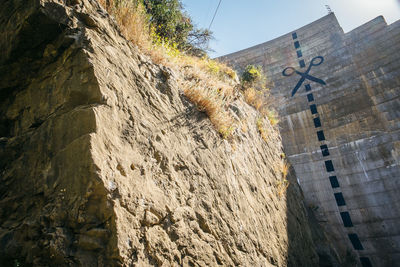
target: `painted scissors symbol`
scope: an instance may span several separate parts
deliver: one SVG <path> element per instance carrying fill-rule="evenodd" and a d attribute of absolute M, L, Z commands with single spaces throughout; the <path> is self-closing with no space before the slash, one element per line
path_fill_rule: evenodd
<path fill-rule="evenodd" d="M 307 69 L 306 72 L 301 72 L 292 67 L 288 67 L 283 70 L 282 75 L 285 76 L 290 76 L 296 73 L 298 74 L 302 77 L 292 91 L 292 98 L 294 95 L 301 86 L 303 82 L 307 79 L 324 85 L 326 84 L 324 81 L 309 74 L 310 71 L 313 66 L 317 66 L 323 63 L 324 59 L 322 56 L 317 56 L 312 59 L 310 64 Z"/>

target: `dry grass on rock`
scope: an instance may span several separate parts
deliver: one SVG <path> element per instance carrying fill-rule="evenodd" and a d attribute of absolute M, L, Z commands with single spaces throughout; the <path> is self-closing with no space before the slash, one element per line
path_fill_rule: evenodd
<path fill-rule="evenodd" d="M 235 128 L 235 122 L 227 110 L 229 104 L 233 97 L 233 88 L 221 82 L 211 80 L 203 78 L 189 80 L 184 82 L 184 92 L 188 99 L 197 106 L 200 111 L 204 111 L 209 117 L 212 123 L 223 138 L 228 138 Z"/>
<path fill-rule="evenodd" d="M 280 171 L 282 175 L 282 178 L 276 183 L 277 193 L 278 191 L 278 196 L 281 198 L 285 195 L 288 187 L 289 187 L 290 183 L 287 179 L 286 177 L 287 177 L 290 165 L 289 164 L 286 160 L 282 160 L 282 163 L 280 167 Z"/>
<path fill-rule="evenodd" d="M 209 117 L 216 130 L 225 138 L 229 137 L 235 128 L 233 119 L 227 110 L 229 103 L 233 98 L 235 85 L 237 79 L 235 71 L 234 71 L 226 65 L 208 58 L 199 58 L 183 54 L 177 49 L 175 45 L 162 40 L 156 36 L 149 23 L 143 6 L 135 1 L 121 0 L 117 2 L 116 0 L 99 0 L 100 4 L 112 15 L 114 16 L 125 38 L 129 40 L 152 59 L 154 63 L 162 64 L 184 74 L 181 79 L 181 83 L 183 91 L 190 101 L 195 104 L 200 111 L 204 111 Z"/>

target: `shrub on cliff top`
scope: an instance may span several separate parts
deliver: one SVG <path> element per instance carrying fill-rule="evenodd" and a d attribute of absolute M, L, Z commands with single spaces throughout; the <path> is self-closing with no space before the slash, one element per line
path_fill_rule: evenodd
<path fill-rule="evenodd" d="M 259 84 L 257 85 L 262 85 L 262 83 L 265 83 L 266 78 L 264 74 L 261 66 L 249 65 L 247 65 L 241 76 L 241 79 L 242 83 L 252 85 Z"/>
<path fill-rule="evenodd" d="M 273 107 L 274 104 L 271 96 L 269 90 L 265 87 L 266 81 L 266 77 L 263 71 L 261 66 L 248 65 L 242 73 L 241 76 L 242 93 L 243 93 L 245 101 L 250 105 L 254 107 L 262 116 L 257 122 L 257 126 L 262 137 L 266 141 L 267 132 L 262 130 L 260 127 L 263 118 L 267 118 L 272 126 L 276 125 L 279 121 L 277 113 Z"/>
<path fill-rule="evenodd" d="M 212 32 L 206 29 L 199 29 L 193 23 L 189 15 L 184 10 L 180 0 L 98 0 L 106 8 L 108 12 L 115 16 L 122 29 L 125 33 L 129 32 L 128 37 L 135 41 L 139 41 L 139 46 L 143 46 L 144 43 L 143 38 L 147 41 L 158 43 L 163 42 L 176 48 L 181 52 L 191 55 L 202 57 L 209 51 L 209 42 L 212 38 Z M 147 38 L 145 36 L 147 31 Z"/>
<path fill-rule="evenodd" d="M 175 44 L 180 51 L 197 56 L 204 56 L 209 49 L 208 45 L 209 41 L 212 37 L 211 31 L 204 29 L 199 29 L 193 24 L 189 15 L 184 10 L 180 0 L 143 0 L 144 5 L 149 16 L 149 21 L 155 29 L 155 33 L 161 38 L 169 40 L 169 42 Z"/>
<path fill-rule="evenodd" d="M 198 57 L 202 53 L 198 51 L 204 51 L 201 45 L 205 45 L 212 34 L 195 28 L 186 23 L 191 23 L 189 18 L 183 11 L 179 0 L 99 0 L 109 13 L 115 17 L 123 35 L 137 45 L 142 52 L 150 56 L 155 63 L 163 64 L 182 73 L 184 77 L 177 76 L 180 81 L 183 91 L 190 101 L 194 103 L 200 111 L 204 111 L 209 117 L 216 130 L 225 138 L 229 138 L 235 127 L 233 119 L 227 110 L 233 96 L 236 73 L 226 65 L 211 59 L 206 56 Z M 168 18 L 172 18 L 172 23 Z"/>

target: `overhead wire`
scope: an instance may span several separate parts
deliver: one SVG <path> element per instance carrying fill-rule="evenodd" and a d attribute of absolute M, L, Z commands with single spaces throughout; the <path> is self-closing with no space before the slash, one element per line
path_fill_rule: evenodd
<path fill-rule="evenodd" d="M 208 21 L 209 17 L 212 17 L 210 16 L 212 13 L 212 3 L 215 1 L 211 0 L 208 0 L 208 4 L 207 8 L 204 13 L 203 16 L 203 20 L 201 20 L 205 22 Z"/>
<path fill-rule="evenodd" d="M 212 19 L 208 28 L 209 31 L 210 29 L 212 24 L 216 16 L 218 10 L 222 1 L 223 0 L 219 0 L 219 2 L 214 14 Z"/>

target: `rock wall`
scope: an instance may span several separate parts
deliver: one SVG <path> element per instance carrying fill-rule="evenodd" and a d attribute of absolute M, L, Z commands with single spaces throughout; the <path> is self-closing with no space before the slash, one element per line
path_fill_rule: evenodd
<path fill-rule="evenodd" d="M 287 191 L 279 190 L 279 181 L 283 180 L 281 139 L 278 132 L 266 121 L 264 127 L 269 133 L 267 143 L 260 136 L 256 128 L 257 112 L 244 103 L 239 95 L 230 110 L 241 124 L 230 141 L 222 139 L 213 128 L 205 114 L 197 110 L 180 91 L 181 74 L 153 63 L 122 37 L 114 21 L 95 1 L 5 0 L 0 5 L 0 178 L 0 262 L 2 266 L 258 266 L 315 266 L 318 261 L 302 200 L 302 196 L 293 176 L 289 177 L 291 183 Z"/>
<path fill-rule="evenodd" d="M 342 259 L 351 254 L 356 255 L 358 264 L 365 266 L 396 266 L 400 260 L 400 219 L 399 192 L 400 104 L 400 20 L 388 26 L 381 16 L 345 34 L 332 13 L 306 26 L 268 42 L 222 57 L 222 60 L 241 70 L 248 64 L 262 65 L 269 80 L 268 84 L 278 104 L 279 112 L 282 117 L 280 128 L 285 152 L 303 189 L 307 205 L 315 211 L 317 220 L 322 223 L 332 239 Z"/>

